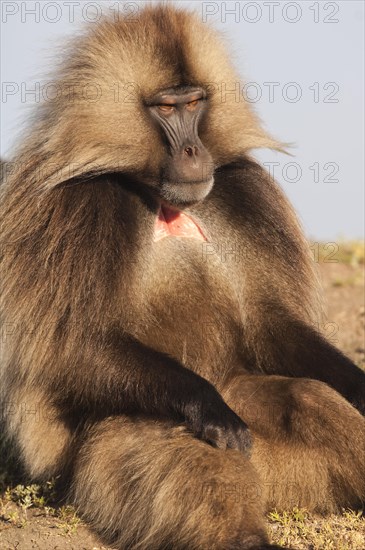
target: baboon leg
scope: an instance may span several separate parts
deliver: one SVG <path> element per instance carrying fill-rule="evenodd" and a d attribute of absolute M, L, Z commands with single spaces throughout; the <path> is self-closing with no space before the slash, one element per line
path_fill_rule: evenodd
<path fill-rule="evenodd" d="M 9 399 L 4 412 L 7 419 L 7 428 L 6 433 L 9 438 L 17 443 L 17 450 L 28 475 L 35 480 L 47 480 L 62 470 L 67 460 L 68 454 L 72 445 L 72 431 L 62 419 L 58 410 L 47 397 L 41 389 L 21 389 L 9 394 Z"/>
<path fill-rule="evenodd" d="M 254 469 L 244 454 L 234 450 L 225 451 L 214 448 L 190 435 L 183 426 L 173 426 L 166 422 L 120 416 L 107 419 L 93 426 L 87 436 L 75 464 L 73 490 L 73 498 L 80 512 L 117 548 L 125 550 L 215 550 L 274 548 L 268 544 L 264 524 L 262 499 L 256 495 L 260 493 L 258 480 Z"/>
<path fill-rule="evenodd" d="M 365 501 L 365 418 L 341 396 L 327 385 L 318 381 L 302 378 L 297 379 L 278 376 L 238 375 L 221 392 L 228 405 L 248 424 L 254 437 L 252 461 L 260 477 L 264 493 L 264 498 L 269 508 L 283 509 L 297 505 L 319 512 L 335 512 L 346 506 L 355 507 Z"/>

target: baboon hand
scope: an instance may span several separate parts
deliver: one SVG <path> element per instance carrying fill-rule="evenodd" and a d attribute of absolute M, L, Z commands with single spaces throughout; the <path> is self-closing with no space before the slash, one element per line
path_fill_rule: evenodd
<path fill-rule="evenodd" d="M 250 433 L 247 426 L 235 412 L 231 409 L 227 405 L 212 385 L 209 390 L 202 392 L 202 396 L 200 400 L 193 403 L 189 403 L 185 409 L 185 419 L 187 426 L 191 429 L 195 436 L 220 449 L 230 448 L 248 453 L 251 447 L 252 441 Z"/>

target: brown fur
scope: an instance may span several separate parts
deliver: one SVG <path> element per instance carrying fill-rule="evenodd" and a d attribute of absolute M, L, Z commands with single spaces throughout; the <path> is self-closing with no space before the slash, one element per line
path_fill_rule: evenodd
<path fill-rule="evenodd" d="M 229 95 L 224 103 L 218 89 L 233 89 L 238 79 L 217 34 L 189 13 L 169 8 L 149 8 L 140 13 L 138 21 L 103 21 L 73 44 L 58 73 L 60 98 L 41 106 L 2 189 L 1 230 L 3 289 L 1 307 L 4 347 L 1 372 L 7 432 L 17 445 L 28 472 L 37 480 L 61 473 L 72 477 L 70 496 L 99 532 L 123 550 L 269 548 L 263 521 L 264 509 L 298 504 L 323 513 L 360 504 L 365 495 L 365 418 L 325 381 L 362 410 L 364 381 L 358 370 L 310 327 L 318 317 L 315 275 L 296 217 L 276 183 L 247 155 L 252 147 L 281 147 L 263 131 L 247 104 Z M 158 204 L 139 185 L 139 178 L 158 179 L 163 147 L 159 132 L 146 115 L 144 103 L 159 90 L 182 84 L 200 85 L 208 89 L 209 112 L 198 135 L 213 157 L 216 172 L 214 189 L 203 202 L 188 209 L 209 237 L 207 244 L 177 238 L 151 242 Z M 156 368 L 162 377 L 168 368 L 200 375 L 216 387 L 230 406 L 246 421 L 254 437 L 251 459 L 235 450 L 217 450 L 192 436 L 179 420 L 162 415 L 158 401 L 169 398 L 154 390 Z M 96 102 L 83 100 L 79 85 L 100 84 L 103 96 Z M 136 383 L 139 409 L 132 400 L 121 401 L 122 390 Z M 133 83 L 133 101 L 122 100 L 128 83 Z M 116 82 L 122 94 L 118 102 L 114 96 Z M 155 397 L 153 412 L 145 404 Z"/>

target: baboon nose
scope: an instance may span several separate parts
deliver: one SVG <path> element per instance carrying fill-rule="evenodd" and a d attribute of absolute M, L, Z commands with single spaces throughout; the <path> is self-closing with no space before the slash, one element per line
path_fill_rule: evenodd
<path fill-rule="evenodd" d="M 196 156 L 198 156 L 199 152 L 199 150 L 197 146 L 195 145 L 193 146 L 189 146 L 185 147 L 184 152 L 187 156 L 191 157 Z"/>

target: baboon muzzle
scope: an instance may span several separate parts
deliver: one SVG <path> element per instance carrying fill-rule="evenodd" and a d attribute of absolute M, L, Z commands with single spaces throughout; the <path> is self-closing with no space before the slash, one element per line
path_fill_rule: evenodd
<path fill-rule="evenodd" d="M 163 173 L 164 180 L 176 183 L 200 183 L 208 181 L 212 178 L 213 172 L 213 161 L 211 156 L 200 140 L 198 136 L 194 136 L 194 139 L 181 143 L 178 148 L 171 147 L 171 155 L 169 157 Z"/>

